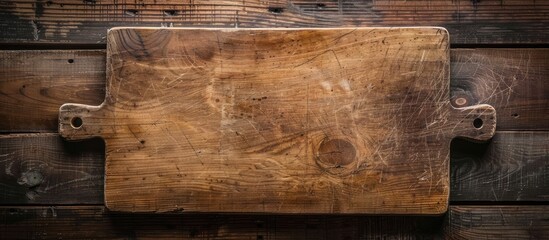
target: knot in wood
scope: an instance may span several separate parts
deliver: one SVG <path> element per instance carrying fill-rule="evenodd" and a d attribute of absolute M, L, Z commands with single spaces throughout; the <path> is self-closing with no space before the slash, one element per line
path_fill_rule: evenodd
<path fill-rule="evenodd" d="M 354 146 L 349 142 L 345 140 L 341 139 L 333 139 L 323 141 L 320 145 L 317 153 L 318 160 L 325 165 L 337 168 L 347 165 L 351 163 L 355 160 L 356 155 L 356 151 Z"/>

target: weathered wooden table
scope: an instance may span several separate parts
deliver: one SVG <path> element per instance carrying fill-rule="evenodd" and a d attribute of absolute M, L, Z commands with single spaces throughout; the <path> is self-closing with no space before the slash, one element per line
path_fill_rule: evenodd
<path fill-rule="evenodd" d="M 417 28 L 260 29 L 113 28 L 108 32 L 106 98 L 100 106 L 67 103 L 60 107 L 59 134 L 70 141 L 98 137 L 104 138 L 106 147 L 105 204 L 112 211 L 147 212 L 318 213 L 405 214 L 440 214 L 446 212 L 448 206 L 450 142 L 455 136 L 487 141 L 493 136 L 496 126 L 495 108 L 485 104 L 454 109 L 450 102 L 449 85 L 449 36 L 444 28 Z"/>
<path fill-rule="evenodd" d="M 185 3 L 168 1 L 160 6 L 146 0 L 135 3 L 120 3 L 116 6 L 110 1 L 13 1 L 1 3 L 0 60 L 0 132 L 0 160 L 1 210 L 0 238 L 132 238 L 136 237 L 265 239 L 286 238 L 300 239 L 415 238 L 443 237 L 448 238 L 542 238 L 549 235 L 547 198 L 549 190 L 548 158 L 549 126 L 548 87 L 545 80 L 548 73 L 548 3 L 543 1 L 428 1 L 322 2 L 314 1 L 262 2 L 231 2 L 223 1 Z M 77 102 L 90 105 L 99 105 L 105 97 L 105 44 L 108 27 L 130 26 L 250 27 L 338 27 L 443 26 L 450 32 L 450 100 L 455 108 L 485 103 L 494 106 L 498 114 L 498 124 L 494 138 L 489 143 L 477 144 L 457 139 L 452 142 L 450 157 L 450 204 L 448 213 L 443 217 L 385 216 L 272 215 L 220 215 L 216 214 L 186 215 L 112 214 L 105 209 L 103 196 L 105 159 L 103 142 L 97 139 L 71 143 L 63 141 L 57 132 L 59 106 L 67 102 Z"/>

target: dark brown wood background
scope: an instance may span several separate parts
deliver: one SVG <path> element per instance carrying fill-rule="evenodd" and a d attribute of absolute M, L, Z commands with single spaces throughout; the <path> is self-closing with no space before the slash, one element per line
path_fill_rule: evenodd
<path fill-rule="evenodd" d="M 549 0 L 384 0 L 366 0 L 214 1 L 92 0 L 54 1 L 0 1 L 0 142 L 0 239 L 54 238 L 138 238 L 307 239 L 428 239 L 436 238 L 459 239 L 549 239 L 549 233 L 549 58 Z M 229 215 L 225 214 L 141 215 L 109 213 L 103 206 L 104 144 L 98 139 L 72 143 L 65 142 L 56 134 L 58 106 L 67 102 L 98 104 L 103 101 L 105 82 L 105 38 L 107 29 L 113 26 L 269 27 L 406 26 L 442 26 L 447 28 L 451 37 L 451 99 L 463 98 L 467 101 L 462 106 L 484 103 L 492 104 L 498 112 L 498 125 L 496 135 L 490 142 L 478 144 L 456 139 L 451 148 L 451 191 L 449 212 L 444 216 L 426 217 L 409 216 L 287 215 Z"/>

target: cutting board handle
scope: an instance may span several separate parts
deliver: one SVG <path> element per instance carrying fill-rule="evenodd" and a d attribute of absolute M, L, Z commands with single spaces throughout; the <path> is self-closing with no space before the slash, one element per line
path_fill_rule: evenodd
<path fill-rule="evenodd" d="M 460 119 L 459 122 L 451 129 L 453 136 L 464 138 L 471 140 L 484 141 L 491 139 L 495 133 L 496 127 L 496 110 L 492 106 L 485 104 L 471 106 L 460 108 L 456 108 L 452 107 L 451 117 L 454 119 Z"/>
<path fill-rule="evenodd" d="M 106 137 L 116 133 L 116 124 L 113 112 L 107 110 L 104 104 L 97 106 L 93 106 L 81 104 L 68 103 L 60 106 L 59 121 L 59 132 L 61 136 L 68 140 L 81 140 L 96 137 Z M 459 108 L 452 107 L 449 117 L 453 119 L 460 119 L 458 123 L 451 128 L 451 134 L 456 137 L 465 138 L 470 140 L 485 141 L 491 139 L 495 133 L 496 127 L 496 111 L 491 105 L 484 104 Z"/>
<path fill-rule="evenodd" d="M 115 133 L 115 129 L 116 123 L 109 120 L 115 119 L 111 116 L 113 112 L 105 111 L 104 104 L 97 106 L 93 106 L 81 104 L 68 103 L 61 106 L 59 112 L 59 132 L 61 136 L 68 140 L 82 140 L 97 137 L 104 137 Z"/>

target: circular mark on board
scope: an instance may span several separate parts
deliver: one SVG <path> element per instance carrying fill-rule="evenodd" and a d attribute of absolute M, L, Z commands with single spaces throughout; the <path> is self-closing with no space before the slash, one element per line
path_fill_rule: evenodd
<path fill-rule="evenodd" d="M 345 140 L 339 139 L 332 139 L 325 141 L 321 142 L 317 154 L 318 160 L 325 165 L 337 168 L 347 165 L 351 163 L 355 160 L 356 156 L 356 151 L 354 146 L 349 142 Z"/>
<path fill-rule="evenodd" d="M 70 123 L 72 127 L 76 129 L 80 128 L 83 124 L 83 120 L 79 117 L 74 117 L 72 118 Z"/>
<path fill-rule="evenodd" d="M 464 98 L 460 97 L 461 98 L 456 98 L 455 100 L 455 104 L 459 106 L 462 106 L 466 104 L 467 102 L 468 101 Z"/>
<path fill-rule="evenodd" d="M 479 118 L 476 118 L 475 120 L 474 118 L 473 125 L 476 129 L 478 129 L 482 128 L 483 124 L 483 120 Z"/>

